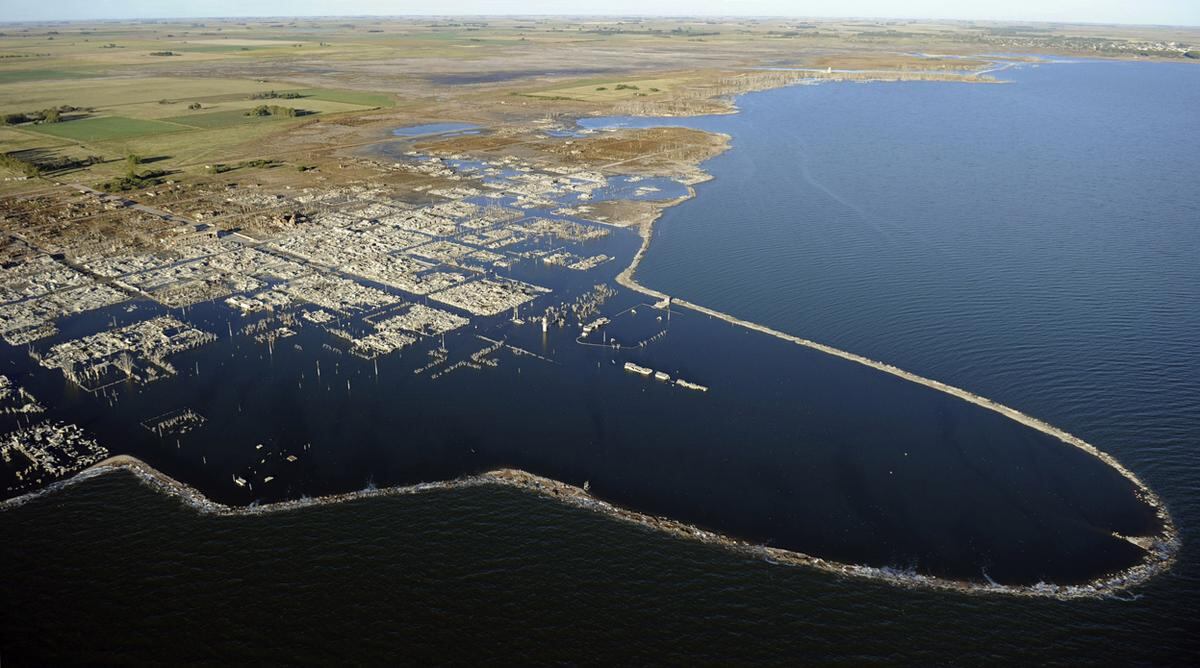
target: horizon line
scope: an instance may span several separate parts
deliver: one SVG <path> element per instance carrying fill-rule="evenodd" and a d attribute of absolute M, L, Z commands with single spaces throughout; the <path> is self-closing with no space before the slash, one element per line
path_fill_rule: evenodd
<path fill-rule="evenodd" d="M 507 14 L 482 14 L 456 13 L 419 14 L 312 14 L 172 16 L 109 17 L 51 18 L 16 20 L 0 20 L 0 25 L 61 24 L 96 22 L 142 22 L 220 20 L 230 21 L 296 19 L 310 20 L 329 19 L 434 19 L 443 18 L 510 19 L 537 18 L 590 19 L 595 18 L 618 19 L 786 19 L 827 22 L 854 20 L 882 21 L 945 22 L 970 24 L 989 23 L 1073 26 L 1094 26 L 1172 28 L 1200 28 L 1200 23 L 1161 23 L 1153 22 L 1135 23 L 1004 18 L 962 18 L 921 16 L 854 16 L 771 14 L 687 14 L 661 14 L 597 13 L 575 14 L 549 13 Z"/>

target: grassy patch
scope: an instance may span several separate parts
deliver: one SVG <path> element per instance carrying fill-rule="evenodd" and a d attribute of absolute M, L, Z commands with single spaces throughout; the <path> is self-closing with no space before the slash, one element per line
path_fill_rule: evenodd
<path fill-rule="evenodd" d="M 14 70 L 0 71 L 0 84 L 63 79 L 77 79 L 90 78 L 98 75 L 86 73 L 58 70 L 40 70 Z"/>
<path fill-rule="evenodd" d="M 343 90 L 321 89 L 306 89 L 295 91 L 306 97 L 310 97 L 314 99 L 370 107 L 393 107 L 396 101 L 388 94 Z"/>
<path fill-rule="evenodd" d="M 172 157 L 167 165 L 174 167 L 198 164 L 208 164 L 255 158 L 264 152 L 263 146 L 256 146 L 247 151 L 238 148 L 249 142 L 260 141 L 265 137 L 284 131 L 299 120 L 286 121 L 265 119 L 260 121 L 211 129 L 190 129 L 184 131 L 141 136 L 122 141 L 119 145 L 120 149 L 146 155 L 167 155 Z"/>
<path fill-rule="evenodd" d="M 6 150 L 10 151 L 31 148 L 58 146 L 68 144 L 65 140 L 51 138 L 44 135 L 13 128 L 0 127 L 0 150 Z"/>
<path fill-rule="evenodd" d="M 171 107 L 157 104 L 159 100 L 166 99 L 186 102 L 191 100 L 227 97 L 234 99 L 243 99 L 256 92 L 263 92 L 279 86 L 245 79 L 211 79 L 175 77 L 138 77 L 134 78 L 89 78 L 52 85 L 36 82 L 12 83 L 0 90 L 0 111 L 23 111 L 67 104 L 80 107 L 93 107 L 122 116 L 139 116 L 143 113 L 126 113 L 123 109 L 137 105 L 148 105 L 165 110 Z"/>
<path fill-rule="evenodd" d="M 189 129 L 176 124 L 158 121 L 114 116 L 109 116 L 33 126 L 28 129 L 42 133 L 83 142 L 97 142 L 173 132 L 184 131 Z"/>
<path fill-rule="evenodd" d="M 22 159 L 17 155 L 6 153 L 0 153 L 0 170 L 4 170 L 24 176 L 29 177 L 37 176 L 41 170 L 33 163 Z"/>

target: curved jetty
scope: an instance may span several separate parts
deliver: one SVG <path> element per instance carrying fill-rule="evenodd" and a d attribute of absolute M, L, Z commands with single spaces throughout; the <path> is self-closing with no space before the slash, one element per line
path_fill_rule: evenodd
<path fill-rule="evenodd" d="M 643 234 L 645 240 L 632 264 L 616 278 L 623 286 L 721 320 L 872 368 L 939 391 L 995 412 L 1086 452 L 1113 468 L 1136 487 L 1142 500 L 1153 508 L 1164 527 L 1164 534 L 1173 538 L 1177 534 L 1173 522 L 1163 503 L 1144 482 L 1113 457 L 1074 435 L 1022 412 L 961 388 L 915 374 L 886 363 L 824 344 L 792 335 L 678 298 L 673 298 L 661 292 L 641 285 L 632 276 L 649 245 L 649 232 Z"/>
<path fill-rule="evenodd" d="M 1022 586 L 936 577 L 892 569 L 842 563 L 790 550 L 748 543 L 669 518 L 650 515 L 623 508 L 594 497 L 584 488 L 514 469 L 499 469 L 451 480 L 365 490 L 250 506 L 230 506 L 210 499 L 197 489 L 168 476 L 135 457 L 118 455 L 99 462 L 73 477 L 53 484 L 41 490 L 0 502 L 0 512 L 21 506 L 43 495 L 61 490 L 100 475 L 123 471 L 131 472 L 143 483 L 159 491 L 175 497 L 200 513 L 223 516 L 248 516 L 293 511 L 309 507 L 369 498 L 413 495 L 445 490 L 494 485 L 513 488 L 654 530 L 679 538 L 714 545 L 748 557 L 782 565 L 802 566 L 840 575 L 884 582 L 900 587 L 918 587 L 972 594 L 997 594 L 1026 597 L 1048 597 L 1062 600 L 1105 597 L 1142 583 L 1171 566 L 1179 543 L 1173 531 L 1145 545 L 1146 557 L 1142 562 L 1125 570 L 1085 584 L 1059 585 L 1044 583 Z"/>
<path fill-rule="evenodd" d="M 1159 535 L 1151 537 L 1121 537 L 1146 551 L 1142 562 L 1120 573 L 1080 586 L 1057 586 L 1040 583 L 1030 586 L 1007 586 L 994 583 L 982 584 L 911 574 L 901 574 L 889 569 L 838 564 L 792 551 L 758 547 L 778 562 L 808 565 L 828 570 L 897 582 L 963 590 L 1034 595 L 1049 595 L 1061 598 L 1098 595 L 1139 583 L 1169 568 L 1174 561 L 1180 545 L 1177 528 L 1163 501 L 1135 474 L 1110 455 L 1084 440 L 1046 422 L 967 390 L 913 373 L 889 364 L 831 346 L 783 332 L 672 296 L 639 283 L 634 276 L 650 245 L 654 222 L 640 228 L 642 242 L 629 266 L 615 278 L 619 284 L 670 305 L 676 305 L 726 322 L 871 368 L 938 391 L 997 413 L 1085 452 L 1105 463 L 1133 485 L 1140 500 L 1153 508 L 1161 527 Z M 671 532 L 697 536 L 707 533 L 681 524 L 681 530 Z M 718 536 L 713 542 L 746 548 L 745 544 Z M 694 190 L 689 187 L 689 197 L 694 196 Z M 641 368 L 634 365 L 633 371 L 642 372 Z"/>

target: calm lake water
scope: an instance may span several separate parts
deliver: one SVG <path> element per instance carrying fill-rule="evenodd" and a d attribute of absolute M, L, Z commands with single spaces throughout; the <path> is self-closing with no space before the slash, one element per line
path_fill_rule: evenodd
<path fill-rule="evenodd" d="M 507 490 L 476 489 L 399 499 L 379 499 L 256 518 L 202 518 L 118 475 L 95 481 L 0 516 L 0 535 L 21 537 L 0 551 L 5 578 L 0 657 L 96 662 L 142 661 L 166 652 L 209 663 L 234 653 L 245 660 L 344 661 L 403 650 L 425 660 L 484 659 L 511 652 L 533 661 L 600 662 L 634 654 L 650 659 L 862 662 L 899 658 L 915 663 L 974 663 L 998 660 L 1181 662 L 1198 647 L 1184 630 L 1197 621 L 1200 567 L 1189 548 L 1198 519 L 1200 411 L 1200 269 L 1200 191 L 1192 161 L 1200 152 L 1200 69 L 1179 65 L 1076 63 L 1008 71 L 1009 85 L 889 84 L 806 86 L 744 96 L 739 115 L 686 120 L 688 125 L 732 134 L 734 149 L 705 165 L 717 178 L 697 188 L 698 197 L 664 214 L 638 278 L 650 287 L 976 391 L 1061 426 L 1118 457 L 1167 500 L 1186 543 L 1176 570 L 1135 591 L 1134 600 L 1060 602 L 995 599 L 908 591 L 767 564 L 667 538 Z M 530 445 L 524 463 L 572 481 L 597 465 Z M 634 496 L 677 515 L 695 507 L 641 490 Z M 622 429 L 604 413 L 626 408 L 618 403 L 600 406 L 587 431 Z M 349 480 L 370 469 L 353 460 L 340 463 Z M 427 461 L 421 475 L 455 468 Z M 886 390 L 862 398 L 888 406 Z M 899 413 L 919 404 L 906 399 L 892 402 Z M 709 471 L 701 455 L 686 471 Z M 626 460 L 637 451 L 608 452 Z M 276 409 L 304 414 L 302 405 Z"/>
<path fill-rule="evenodd" d="M 421 136 L 466 131 L 478 128 L 478 126 L 469 123 L 453 122 L 444 122 L 442 123 L 433 123 L 409 126 L 394 129 L 392 134 L 402 137 L 417 137 Z"/>

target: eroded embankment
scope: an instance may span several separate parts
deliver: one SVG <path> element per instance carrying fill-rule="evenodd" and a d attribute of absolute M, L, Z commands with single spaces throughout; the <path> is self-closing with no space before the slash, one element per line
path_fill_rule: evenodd
<path fill-rule="evenodd" d="M 972 594 L 997 594 L 1026 597 L 1048 597 L 1060 599 L 1101 598 L 1142 583 L 1170 566 L 1175 551 L 1162 545 L 1148 551 L 1143 562 L 1117 573 L 1080 585 L 1058 585 L 1043 583 L 1031 585 L 1010 585 L 943 578 L 886 568 L 835 562 L 795 551 L 753 544 L 699 528 L 670 518 L 654 516 L 623 508 L 594 497 L 582 488 L 515 469 L 501 469 L 445 481 L 358 491 L 251 506 L 232 506 L 213 501 L 197 489 L 172 478 L 133 456 L 119 455 L 100 462 L 73 477 L 53 484 L 41 490 L 0 502 L 0 512 L 20 507 L 47 494 L 54 493 L 95 477 L 119 471 L 128 471 L 150 487 L 179 499 L 201 514 L 236 517 L 288 512 L 311 507 L 368 498 L 405 496 L 440 491 L 492 485 L 513 488 L 680 538 L 717 546 L 741 555 L 775 564 L 802 566 L 840 575 L 882 582 L 901 587 L 923 588 Z"/>

